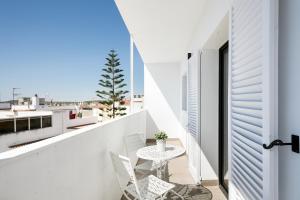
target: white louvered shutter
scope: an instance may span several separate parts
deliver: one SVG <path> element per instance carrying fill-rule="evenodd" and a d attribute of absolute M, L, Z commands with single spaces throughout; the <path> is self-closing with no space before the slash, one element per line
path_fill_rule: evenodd
<path fill-rule="evenodd" d="M 276 164 L 277 154 L 277 150 L 264 150 L 261 144 L 268 143 L 275 139 L 277 133 L 276 124 L 276 103 L 277 99 L 276 94 L 276 71 L 277 63 L 275 60 L 276 54 L 277 32 L 276 19 L 277 15 L 276 8 L 277 3 L 276 0 L 233 0 L 232 3 L 230 18 L 230 71 L 229 106 L 231 141 L 231 179 L 229 193 L 230 199 L 270 200 L 277 199 L 276 191 L 277 177 Z"/>
<path fill-rule="evenodd" d="M 198 63 L 197 56 L 199 55 L 193 54 L 189 60 L 188 65 L 188 129 L 191 135 L 195 138 L 199 138 L 200 128 L 200 64 Z"/>
<path fill-rule="evenodd" d="M 200 177 L 200 147 L 199 149 L 200 139 L 200 54 L 193 53 L 191 57 L 188 62 L 188 96 L 188 130 L 189 134 L 187 136 L 188 145 L 187 148 L 189 160 L 189 163 L 193 177 L 200 180 L 199 175 Z"/>

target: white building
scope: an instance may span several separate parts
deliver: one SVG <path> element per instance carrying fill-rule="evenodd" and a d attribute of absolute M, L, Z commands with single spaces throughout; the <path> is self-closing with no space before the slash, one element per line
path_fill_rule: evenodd
<path fill-rule="evenodd" d="M 300 195 L 298 183 L 300 163 L 299 147 L 295 146 L 292 151 L 290 146 L 275 146 L 270 149 L 264 149 L 263 144 L 268 144 L 277 139 L 290 144 L 292 134 L 299 135 L 300 125 L 298 118 L 300 97 L 297 87 L 300 83 L 300 74 L 298 50 L 300 43 L 300 25 L 298 20 L 300 16 L 300 1 L 294 0 L 185 0 L 114 0 L 144 61 L 145 90 L 145 110 L 102 124 L 98 124 L 20 148 L 0 154 L 0 199 L 60 199 L 65 200 L 70 199 L 111 200 L 120 199 L 121 195 L 116 179 L 112 176 L 113 172 L 108 151 L 122 152 L 124 148 L 124 136 L 135 133 L 144 133 L 147 138 L 153 138 L 153 133 L 158 130 L 164 130 L 173 138 L 179 138 L 186 148 L 189 160 L 189 170 L 196 182 L 207 182 L 219 184 L 228 190 L 229 199 L 272 200 L 298 200 Z"/>
<path fill-rule="evenodd" d="M 27 145 L 32 143 L 50 138 L 64 133 L 69 132 L 75 128 L 88 125 L 94 124 L 98 122 L 98 117 L 90 115 L 86 116 L 70 118 L 70 113 L 74 108 L 65 109 L 59 108 L 54 108 L 43 111 L 14 111 L 16 112 L 8 111 L 0 111 L 0 152 L 7 151 L 16 147 Z"/>
<path fill-rule="evenodd" d="M 10 103 L 2 102 L 0 102 L 0 110 L 9 110 L 11 107 Z"/>
<path fill-rule="evenodd" d="M 13 105 L 11 106 L 11 110 L 19 111 L 32 110 L 47 110 L 48 108 L 47 104 L 46 106 L 45 98 L 41 98 L 37 96 L 39 95 L 36 95 L 30 98 L 28 97 L 23 97 L 18 99 L 18 103 L 17 105 Z"/>

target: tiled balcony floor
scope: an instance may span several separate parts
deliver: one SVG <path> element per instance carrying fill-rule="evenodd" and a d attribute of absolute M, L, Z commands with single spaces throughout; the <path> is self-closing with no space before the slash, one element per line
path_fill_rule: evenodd
<path fill-rule="evenodd" d="M 167 178 L 165 180 L 176 185 L 175 191 L 184 196 L 186 200 L 225 200 L 227 199 L 223 193 L 218 186 L 197 186 L 194 181 L 188 169 L 188 160 L 186 154 L 179 157 L 168 162 L 168 167 L 166 171 Z M 171 141 L 167 141 L 168 144 L 181 145 L 180 140 L 173 140 Z M 174 196 L 173 195 L 167 199 L 177 199 L 175 198 L 170 198 Z M 127 200 L 123 196 L 121 200 Z M 153 145 L 153 143 L 148 143 L 149 145 Z"/>

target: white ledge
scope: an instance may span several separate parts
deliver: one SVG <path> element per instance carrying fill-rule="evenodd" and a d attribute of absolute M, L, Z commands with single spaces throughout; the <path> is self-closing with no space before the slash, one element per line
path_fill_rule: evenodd
<path fill-rule="evenodd" d="M 39 150 L 44 149 L 50 146 L 51 145 L 79 135 L 102 126 L 108 125 L 115 122 L 131 116 L 145 111 L 146 110 L 142 110 L 137 112 L 126 115 L 119 118 L 92 125 L 90 125 L 81 129 L 76 130 L 61 134 L 61 135 L 56 136 L 37 142 L 20 147 L 0 153 L 0 162 L 6 160 L 14 158 L 21 157 L 26 155 L 30 155 L 32 153 L 38 152 Z"/>

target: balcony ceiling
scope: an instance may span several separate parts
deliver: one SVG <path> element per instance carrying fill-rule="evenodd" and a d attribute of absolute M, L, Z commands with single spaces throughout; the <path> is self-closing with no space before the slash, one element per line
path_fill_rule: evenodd
<path fill-rule="evenodd" d="M 145 63 L 153 63 L 176 62 L 180 61 L 185 54 L 187 48 L 199 19 L 206 0 L 115 0 L 118 8 L 130 33 L 133 37 L 135 43 Z"/>

